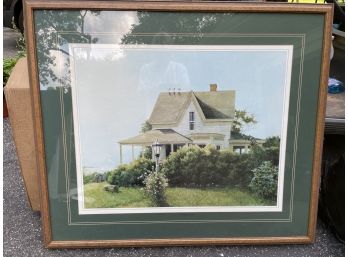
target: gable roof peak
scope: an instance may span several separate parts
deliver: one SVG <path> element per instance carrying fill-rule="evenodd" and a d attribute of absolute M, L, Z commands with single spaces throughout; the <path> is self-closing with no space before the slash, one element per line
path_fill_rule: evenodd
<path fill-rule="evenodd" d="M 216 119 L 233 119 L 235 110 L 235 90 L 215 91 L 197 91 L 189 90 L 191 91 L 182 92 L 174 94 L 173 93 L 165 92 L 160 93 L 155 104 L 149 120 L 150 124 L 174 124 L 181 118 L 182 114 L 192 100 L 196 103 L 197 108 L 199 108 L 205 119 L 213 120 Z"/>

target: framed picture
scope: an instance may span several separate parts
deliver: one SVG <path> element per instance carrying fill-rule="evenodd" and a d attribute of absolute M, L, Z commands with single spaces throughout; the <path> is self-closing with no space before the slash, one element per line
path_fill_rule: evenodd
<path fill-rule="evenodd" d="M 41 209 L 45 244 L 49 248 L 70 247 L 93 247 L 271 243 L 309 243 L 314 240 L 317 206 L 324 118 L 331 37 L 332 5 L 261 3 L 199 2 L 53 1 L 25 0 L 25 9 L 27 40 L 42 201 Z"/>

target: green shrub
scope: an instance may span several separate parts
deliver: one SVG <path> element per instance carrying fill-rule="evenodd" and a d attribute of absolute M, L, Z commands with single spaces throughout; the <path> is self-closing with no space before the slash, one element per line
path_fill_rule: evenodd
<path fill-rule="evenodd" d="M 12 70 L 16 64 L 18 60 L 18 58 L 5 58 L 3 61 L 3 86 L 5 86 L 9 78 L 12 71 Z"/>
<path fill-rule="evenodd" d="M 251 170 L 256 167 L 252 166 L 251 157 L 249 154 L 244 154 L 240 155 L 228 150 L 216 150 L 213 146 L 208 146 L 202 149 L 196 146 L 192 146 L 188 147 L 183 147 L 176 152 L 171 154 L 164 163 L 162 170 L 168 179 L 170 186 L 201 187 L 230 186 L 248 187 L 253 175 Z"/>
<path fill-rule="evenodd" d="M 264 156 L 265 160 L 270 161 L 273 165 L 278 166 L 279 164 L 279 147 L 267 147 L 269 148 L 264 148 Z"/>
<path fill-rule="evenodd" d="M 251 151 L 250 153 L 251 157 L 250 161 L 253 163 L 251 165 L 255 167 L 255 168 L 259 166 L 265 161 L 270 161 L 272 164 L 277 166 L 279 163 L 279 146 L 264 146 L 262 147 L 258 145 L 255 145 L 251 147 Z"/>
<path fill-rule="evenodd" d="M 277 166 L 279 159 L 279 148 L 273 144 L 268 147 L 262 147 L 255 144 L 251 148 L 250 153 L 240 154 L 236 154 L 229 150 L 216 150 L 215 147 L 207 145 L 204 149 L 197 146 L 188 146 L 180 148 L 177 152 L 171 153 L 163 163 L 161 169 L 168 180 L 169 186 L 190 187 L 211 187 L 222 186 L 246 188 L 247 189 L 254 175 L 253 170 L 258 167 L 265 161 L 270 161 L 272 165 Z M 108 172 L 107 177 L 107 181 L 111 184 L 125 187 L 138 186 L 144 186 L 144 181 L 149 172 L 153 168 L 154 164 L 151 159 L 141 158 L 129 164 L 125 165 L 121 165 L 115 170 Z"/>
<path fill-rule="evenodd" d="M 99 173 L 95 172 L 92 173 L 87 175 L 83 175 L 83 183 L 86 184 L 95 182 L 100 183 L 106 180 L 106 174 Z"/>
<path fill-rule="evenodd" d="M 150 159 L 151 161 L 152 157 L 152 151 L 151 147 L 145 147 L 141 152 L 139 156 L 140 158 L 142 157 L 148 159 Z"/>
<path fill-rule="evenodd" d="M 92 183 L 94 181 L 94 177 L 96 173 L 91 173 L 93 174 L 83 175 L 83 183 L 85 184 Z"/>
<path fill-rule="evenodd" d="M 15 25 L 13 21 L 12 23 L 14 31 L 15 29 L 18 33 L 18 36 L 16 40 L 16 46 L 17 50 L 16 55 L 12 58 L 4 58 L 3 61 L 3 87 L 5 86 L 15 65 L 20 58 L 26 56 L 26 46 L 25 39 L 22 33 L 20 33 L 20 31 Z"/>
<path fill-rule="evenodd" d="M 250 182 L 253 177 L 253 174 L 252 169 L 255 168 L 252 155 L 248 153 L 244 154 L 234 154 L 230 158 L 229 162 L 231 167 L 231 171 L 228 176 L 226 180 L 229 186 L 236 186 L 238 187 L 247 189 Z M 228 162 L 228 160 L 225 161 Z"/>
<path fill-rule="evenodd" d="M 197 146 L 191 146 L 189 147 L 184 147 L 180 149 L 176 152 L 171 154 L 163 164 L 162 170 L 168 179 L 171 186 L 188 186 L 195 187 L 204 185 L 208 184 L 210 185 L 214 183 L 214 181 L 211 181 L 212 175 L 211 169 L 209 173 L 209 168 L 215 164 L 207 160 L 208 156 L 207 152 Z"/>
<path fill-rule="evenodd" d="M 264 142 L 263 147 L 267 147 L 265 148 L 272 147 L 278 147 L 279 149 L 280 143 L 280 137 L 278 136 L 272 136 L 274 137 L 270 137 L 266 138 L 265 143 Z"/>
<path fill-rule="evenodd" d="M 115 185 L 105 185 L 104 188 L 105 191 L 113 193 L 118 193 L 119 191 L 119 187 Z"/>
<path fill-rule="evenodd" d="M 120 187 L 143 186 L 144 186 L 144 181 L 150 171 L 151 171 L 154 164 L 151 160 L 144 158 L 140 158 L 129 164 L 120 165 L 119 167 L 112 171 L 107 173 L 107 182 L 113 185 L 116 185 Z"/>
<path fill-rule="evenodd" d="M 160 207 L 167 206 L 166 198 L 165 194 L 165 190 L 168 185 L 168 181 L 163 173 L 159 172 L 152 172 L 146 177 L 145 182 L 146 187 L 145 188 L 145 192 L 146 194 L 150 199 L 153 204 L 154 205 Z"/>
<path fill-rule="evenodd" d="M 256 193 L 259 196 L 265 199 L 270 200 L 275 200 L 277 195 L 278 172 L 278 168 L 273 165 L 270 161 L 264 161 L 260 166 L 255 169 L 253 169 L 253 173 L 254 175 L 249 186 L 252 192 Z"/>

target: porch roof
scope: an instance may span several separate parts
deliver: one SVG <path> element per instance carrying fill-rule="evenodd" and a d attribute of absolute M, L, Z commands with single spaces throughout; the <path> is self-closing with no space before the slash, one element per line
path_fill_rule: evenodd
<path fill-rule="evenodd" d="M 182 135 L 171 129 L 154 129 L 130 138 L 123 140 L 119 141 L 119 144 L 124 145 L 143 145 L 147 146 L 152 145 L 157 139 L 160 144 L 182 144 L 191 143 L 192 141 L 191 139 Z"/>
<path fill-rule="evenodd" d="M 224 140 L 225 135 L 224 134 L 216 133 L 193 133 L 189 135 L 191 137 L 189 138 L 196 139 L 203 139 L 201 138 L 208 139 L 212 138 L 215 139 L 220 140 Z"/>

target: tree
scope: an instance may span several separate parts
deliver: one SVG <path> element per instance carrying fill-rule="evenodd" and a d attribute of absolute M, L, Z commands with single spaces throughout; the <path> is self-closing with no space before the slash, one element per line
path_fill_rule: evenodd
<path fill-rule="evenodd" d="M 184 44 L 190 42 L 191 44 L 195 43 L 199 43 L 206 40 L 203 33 L 208 33 L 212 31 L 216 31 L 219 32 L 220 28 L 224 26 L 224 20 L 223 18 L 224 14 L 206 13 L 193 14 L 189 15 L 182 13 L 161 13 L 137 12 L 138 23 L 133 25 L 131 32 L 126 34 L 122 39 L 122 44 L 164 44 L 162 43 L 172 44 L 176 41 L 176 44 Z M 150 31 L 159 35 L 148 37 L 138 35 L 142 33 L 147 33 Z M 189 38 L 186 33 L 191 33 Z"/>
<path fill-rule="evenodd" d="M 142 125 L 141 129 L 141 133 L 144 133 L 151 130 L 152 128 L 152 126 L 148 120 L 146 120 Z"/>
<path fill-rule="evenodd" d="M 277 166 L 279 165 L 279 152 L 280 138 L 277 136 L 272 136 L 274 137 L 269 137 L 265 139 L 265 143 L 262 144 L 262 146 L 258 144 L 252 145 L 251 146 L 251 153 L 252 157 L 251 161 L 255 167 L 261 165 L 262 162 L 267 161 L 271 162 L 272 165 Z"/>
<path fill-rule="evenodd" d="M 35 17 L 36 25 L 36 33 L 37 51 L 40 83 L 42 87 L 46 87 L 53 82 L 59 84 L 65 88 L 70 87 L 71 82 L 70 79 L 71 74 L 70 69 L 69 58 L 70 54 L 66 48 L 68 44 L 72 42 L 87 43 L 96 43 L 98 39 L 87 33 L 85 33 L 84 27 L 86 14 L 94 16 L 101 14 L 99 11 L 58 11 L 44 10 L 37 13 Z M 62 64 L 62 74 L 58 74 L 55 68 L 59 60 L 55 60 L 60 53 Z M 65 31 L 72 31 L 75 33 L 60 33 Z"/>
<path fill-rule="evenodd" d="M 250 125 L 256 124 L 257 122 L 253 114 L 249 114 L 244 110 L 237 110 L 236 108 L 234 118 L 232 122 L 232 131 L 240 133 L 245 127 L 245 126 Z"/>
<path fill-rule="evenodd" d="M 278 147 L 279 149 L 280 143 L 280 137 L 278 136 L 274 136 L 272 137 L 266 138 L 265 143 L 262 145 L 265 147 Z"/>

